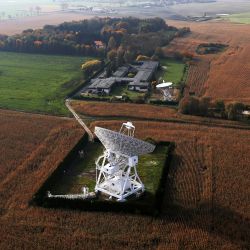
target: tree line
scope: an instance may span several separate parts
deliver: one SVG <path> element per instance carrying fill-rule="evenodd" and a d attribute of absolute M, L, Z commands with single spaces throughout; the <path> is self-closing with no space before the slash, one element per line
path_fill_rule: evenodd
<path fill-rule="evenodd" d="M 181 36 L 190 31 L 188 28 L 180 29 L 167 25 L 165 21 L 161 18 L 141 19 L 130 17 L 125 18 L 95 18 L 87 20 L 68 22 L 63 23 L 59 25 L 46 25 L 41 29 L 28 29 L 19 34 L 11 36 L 4 35 L 0 35 L 0 51 L 6 51 L 51 54 L 76 55 L 85 56 L 93 56 L 106 57 L 108 52 L 114 50 L 118 53 L 119 50 L 124 52 L 124 58 L 135 57 L 139 54 L 144 54 L 151 57 L 156 48 L 167 45 L 174 37 Z M 97 40 L 100 45 L 95 45 Z"/>
<path fill-rule="evenodd" d="M 244 110 L 248 110 L 249 108 L 248 106 L 242 103 L 238 102 L 230 102 L 226 103 L 222 100 L 217 100 L 213 101 L 210 97 L 203 97 L 201 98 L 190 96 L 186 97 L 185 97 L 180 101 L 179 106 L 179 111 L 184 114 L 194 115 L 219 118 L 231 120 L 241 120 L 245 117 L 243 117 L 243 112 Z"/>

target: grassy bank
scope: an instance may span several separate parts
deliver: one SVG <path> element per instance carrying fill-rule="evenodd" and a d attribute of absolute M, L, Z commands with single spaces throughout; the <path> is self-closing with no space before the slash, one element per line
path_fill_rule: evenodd
<path fill-rule="evenodd" d="M 82 76 L 80 66 L 87 58 L 78 57 L 62 56 L 41 55 L 6 52 L 0 52 L 0 107 L 4 108 L 22 110 L 32 112 L 41 112 L 53 114 L 68 114 L 64 104 L 64 100 L 65 96 L 80 84 L 80 80 Z"/>

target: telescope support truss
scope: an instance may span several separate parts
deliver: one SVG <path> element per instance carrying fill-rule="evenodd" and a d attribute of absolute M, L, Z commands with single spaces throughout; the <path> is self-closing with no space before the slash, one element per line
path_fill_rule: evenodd
<path fill-rule="evenodd" d="M 117 153 L 106 150 L 103 155 L 98 158 L 96 162 L 96 182 L 95 191 L 98 192 L 98 191 L 107 195 L 111 198 L 115 198 L 119 201 L 125 201 L 128 196 L 134 195 L 138 196 L 144 192 L 144 186 L 139 177 L 137 172 L 138 156 L 131 157 L 124 155 L 118 155 Z"/>

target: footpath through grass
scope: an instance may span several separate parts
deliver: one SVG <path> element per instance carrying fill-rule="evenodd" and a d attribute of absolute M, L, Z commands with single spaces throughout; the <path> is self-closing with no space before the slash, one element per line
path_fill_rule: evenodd
<path fill-rule="evenodd" d="M 68 113 L 68 112 L 64 104 L 64 99 L 68 93 L 69 93 L 79 85 L 82 74 L 79 66 L 88 58 L 65 56 L 43 55 L 19 53 L 7 52 L 0 52 L 0 108 L 4 108 L 22 110 L 32 112 L 40 112 L 63 115 Z"/>

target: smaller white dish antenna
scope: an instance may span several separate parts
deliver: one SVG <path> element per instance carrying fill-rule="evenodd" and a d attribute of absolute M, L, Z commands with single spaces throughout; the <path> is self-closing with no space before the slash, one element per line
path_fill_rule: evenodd
<path fill-rule="evenodd" d="M 163 83 L 157 85 L 156 88 L 160 90 L 162 92 L 163 96 L 163 100 L 166 101 L 172 101 L 173 99 L 172 95 L 170 91 L 171 87 L 169 87 L 173 85 L 173 83 L 171 82 L 165 82 L 163 79 Z"/>
<path fill-rule="evenodd" d="M 156 88 L 166 88 L 171 86 L 174 84 L 171 82 L 167 82 L 163 81 L 163 83 L 157 85 Z"/>

